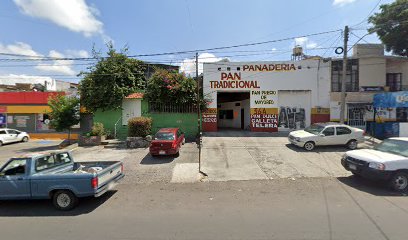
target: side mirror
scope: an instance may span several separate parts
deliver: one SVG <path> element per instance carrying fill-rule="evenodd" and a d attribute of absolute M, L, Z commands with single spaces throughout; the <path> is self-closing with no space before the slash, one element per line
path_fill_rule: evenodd
<path fill-rule="evenodd" d="M 321 137 L 325 137 L 325 134 L 321 133 L 318 135 Z"/>

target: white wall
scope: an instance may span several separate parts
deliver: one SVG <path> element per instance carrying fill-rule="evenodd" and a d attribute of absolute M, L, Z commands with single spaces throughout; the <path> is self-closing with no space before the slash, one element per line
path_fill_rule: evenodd
<path fill-rule="evenodd" d="M 247 100 L 232 102 L 221 103 L 221 107 L 217 109 L 219 110 L 233 110 L 234 112 L 233 117 L 234 115 L 234 119 L 219 119 L 217 114 L 218 122 L 218 127 L 227 128 L 241 128 L 241 109 L 244 108 L 244 126 L 247 127 L 250 123 L 250 102 L 248 98 Z M 239 106 L 235 106 L 237 102 L 241 105 Z"/>
<path fill-rule="evenodd" d="M 230 62 L 204 63 L 204 81 L 203 79 L 204 94 L 210 97 L 212 101 L 208 108 L 217 108 L 217 91 L 226 91 L 230 92 L 239 91 L 251 91 L 251 99 L 250 108 L 278 108 L 278 99 L 277 95 L 274 96 L 270 95 L 266 97 L 274 102 L 271 104 L 257 104 L 254 100 L 259 100 L 260 96 L 253 94 L 253 91 L 269 91 L 288 90 L 307 90 L 311 91 L 311 103 L 312 107 L 318 106 L 319 107 L 328 108 L 330 100 L 330 63 L 321 60 L 309 59 L 310 60 L 275 62 Z M 215 88 L 211 85 L 211 81 L 222 82 L 221 77 L 223 73 L 240 74 L 242 78 L 238 81 L 256 81 L 260 88 Z M 293 64 L 297 69 L 272 71 L 262 71 L 244 70 L 244 65 L 265 65 L 282 64 Z"/>
<path fill-rule="evenodd" d="M 387 59 L 387 63 L 386 72 L 389 73 L 402 73 L 402 85 L 408 85 L 408 60 L 396 59 Z"/>
<path fill-rule="evenodd" d="M 279 91 L 278 94 L 278 99 L 279 107 L 302 108 L 305 110 L 305 126 L 309 126 L 311 123 L 311 91 Z"/>
<path fill-rule="evenodd" d="M 399 137 L 408 137 L 408 123 L 399 123 Z"/>

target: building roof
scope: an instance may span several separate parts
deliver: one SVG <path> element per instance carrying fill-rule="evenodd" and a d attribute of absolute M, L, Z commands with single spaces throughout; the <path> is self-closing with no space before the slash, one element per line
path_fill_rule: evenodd
<path fill-rule="evenodd" d="M 144 97 L 144 93 L 133 93 L 131 94 L 124 98 L 129 99 L 142 99 Z"/>

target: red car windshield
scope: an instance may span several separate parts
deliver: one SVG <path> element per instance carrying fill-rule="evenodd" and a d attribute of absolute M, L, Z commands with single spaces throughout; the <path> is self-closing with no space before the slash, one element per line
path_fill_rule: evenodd
<path fill-rule="evenodd" d="M 156 140 L 174 140 L 174 134 L 170 132 L 158 132 L 157 134 L 156 132 L 155 139 Z"/>

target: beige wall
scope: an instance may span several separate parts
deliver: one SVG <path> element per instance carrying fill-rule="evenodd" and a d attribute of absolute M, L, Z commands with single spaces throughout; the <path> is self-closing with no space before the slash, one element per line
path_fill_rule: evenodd
<path fill-rule="evenodd" d="M 389 73 L 402 73 L 402 85 L 408 85 L 408 60 L 402 61 L 404 60 L 396 59 L 387 59 L 387 63 L 386 72 Z"/>
<path fill-rule="evenodd" d="M 373 100 L 373 96 L 378 92 L 347 92 L 346 95 L 346 102 L 355 103 L 371 103 Z M 339 92 L 331 92 L 330 95 L 330 102 L 340 102 L 341 100 L 341 93 Z"/>
<path fill-rule="evenodd" d="M 359 61 L 359 85 L 360 87 L 365 86 L 385 86 L 386 84 L 386 61 L 384 57 L 373 58 L 369 57 L 371 58 L 360 58 Z"/>

